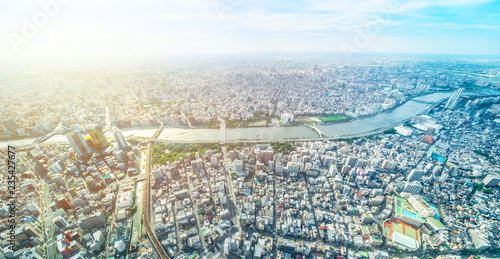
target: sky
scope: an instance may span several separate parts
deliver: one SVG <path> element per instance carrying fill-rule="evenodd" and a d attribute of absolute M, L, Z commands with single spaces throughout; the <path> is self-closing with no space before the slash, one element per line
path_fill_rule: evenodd
<path fill-rule="evenodd" d="M 500 1 L 482 0 L 331 0 L 325 1 L 275 0 L 59 0 L 0 0 L 0 60 L 45 60 L 126 57 L 146 57 L 283 53 L 320 52 L 363 53 L 367 52 L 478 55 L 500 55 Z"/>

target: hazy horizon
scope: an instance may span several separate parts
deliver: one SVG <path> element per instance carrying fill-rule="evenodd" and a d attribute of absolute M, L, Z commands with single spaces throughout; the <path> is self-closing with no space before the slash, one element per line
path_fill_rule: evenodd
<path fill-rule="evenodd" d="M 448 0 L 404 1 L 387 0 L 345 1 L 265 1 L 219 0 L 167 1 L 151 0 L 138 2 L 130 1 L 111 1 L 51 0 L 12 2 L 0 0 L 0 58 L 3 62 L 20 61 L 33 61 L 50 62 L 64 60 L 94 60 L 120 58 L 150 58 L 207 55 L 237 55 L 293 53 L 340 53 L 346 56 L 361 53 L 392 53 L 405 55 L 420 54 L 434 55 L 441 54 L 472 56 L 500 56 L 500 15 L 494 10 L 499 10 L 500 2 L 485 0 L 476 1 L 470 0 L 452 1 Z"/>

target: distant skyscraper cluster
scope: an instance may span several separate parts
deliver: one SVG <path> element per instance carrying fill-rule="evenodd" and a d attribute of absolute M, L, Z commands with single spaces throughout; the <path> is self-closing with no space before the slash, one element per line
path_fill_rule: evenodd
<path fill-rule="evenodd" d="M 87 156 L 92 153 L 91 149 L 100 148 L 105 148 L 109 143 L 101 127 L 97 124 L 94 124 L 87 127 L 87 131 L 91 139 L 85 139 L 80 132 L 75 131 L 65 134 L 72 147 L 78 155 L 78 156 L 83 157 Z M 117 144 L 117 148 L 122 149 L 126 149 L 129 145 L 127 141 L 119 129 L 113 126 L 112 130 L 114 138 Z"/>

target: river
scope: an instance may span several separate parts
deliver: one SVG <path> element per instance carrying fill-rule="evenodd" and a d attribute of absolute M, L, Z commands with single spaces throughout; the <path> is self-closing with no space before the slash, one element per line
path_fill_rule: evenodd
<path fill-rule="evenodd" d="M 411 100 L 404 104 L 390 111 L 348 122 L 318 125 L 318 129 L 332 137 L 365 132 L 390 125 L 399 121 L 413 117 L 423 111 L 431 105 Z M 275 126 L 271 127 L 257 127 L 226 129 L 226 140 L 266 139 L 275 140 L 281 140 L 295 138 L 317 138 L 318 136 L 314 130 L 305 126 L 294 126 L 284 127 Z M 159 137 L 161 139 L 183 141 L 182 142 L 199 140 L 204 141 L 219 141 L 219 129 L 191 129 L 165 128 Z M 126 129 L 122 131 L 124 136 L 129 137 L 151 137 L 157 129 Z M 414 100 L 429 102 L 435 102 L 452 95 L 451 91 L 447 93 L 436 93 L 414 98 Z M 4 148 L 8 144 L 16 146 L 24 146 L 33 142 L 36 138 L 30 138 L 18 140 L 0 142 L 0 148 Z M 65 135 L 55 135 L 42 143 L 54 143 L 67 142 Z M 106 132 L 106 137 L 112 137 L 111 132 Z"/>

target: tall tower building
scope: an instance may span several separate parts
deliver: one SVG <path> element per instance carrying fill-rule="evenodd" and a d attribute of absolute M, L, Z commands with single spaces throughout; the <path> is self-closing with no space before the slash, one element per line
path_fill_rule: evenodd
<path fill-rule="evenodd" d="M 66 136 L 72 147 L 79 156 L 86 156 L 90 154 L 91 152 L 90 148 L 88 146 L 80 133 L 76 132 L 71 132 L 67 134 L 66 135 Z"/>
<path fill-rule="evenodd" d="M 30 162 L 28 163 L 33 166 L 33 170 L 42 176 L 45 177 L 47 176 L 48 170 L 44 167 L 42 163 L 40 163 L 38 159 L 28 150 L 27 153 L 27 158 L 28 158 Z"/>
<path fill-rule="evenodd" d="M 500 178 L 494 175 L 490 174 L 488 174 L 482 181 L 485 187 L 496 186 L 499 184 L 500 180 Z"/>
<path fill-rule="evenodd" d="M 102 147 L 107 145 L 109 143 L 108 142 L 101 127 L 97 124 L 93 124 L 89 126 L 87 130 L 90 136 L 93 143 L 96 147 Z"/>
<path fill-rule="evenodd" d="M 424 171 L 419 170 L 415 169 L 412 169 L 409 175 L 408 174 L 407 179 L 410 183 L 410 181 L 414 181 L 418 180 L 424 175 Z"/>
<path fill-rule="evenodd" d="M 351 157 L 353 156 L 349 157 L 347 161 L 346 160 L 346 165 L 350 166 L 351 168 L 355 166 L 358 161 L 359 160 L 355 157 Z"/>
<path fill-rule="evenodd" d="M 118 128 L 114 127 L 112 129 L 114 138 L 117 143 L 117 146 L 121 149 L 127 148 L 128 144 L 126 140 L 121 132 Z"/>
<path fill-rule="evenodd" d="M 448 240 L 447 236 L 441 233 L 438 233 L 433 236 L 432 236 L 431 240 L 434 244 L 439 246 L 440 245 L 448 241 Z"/>

